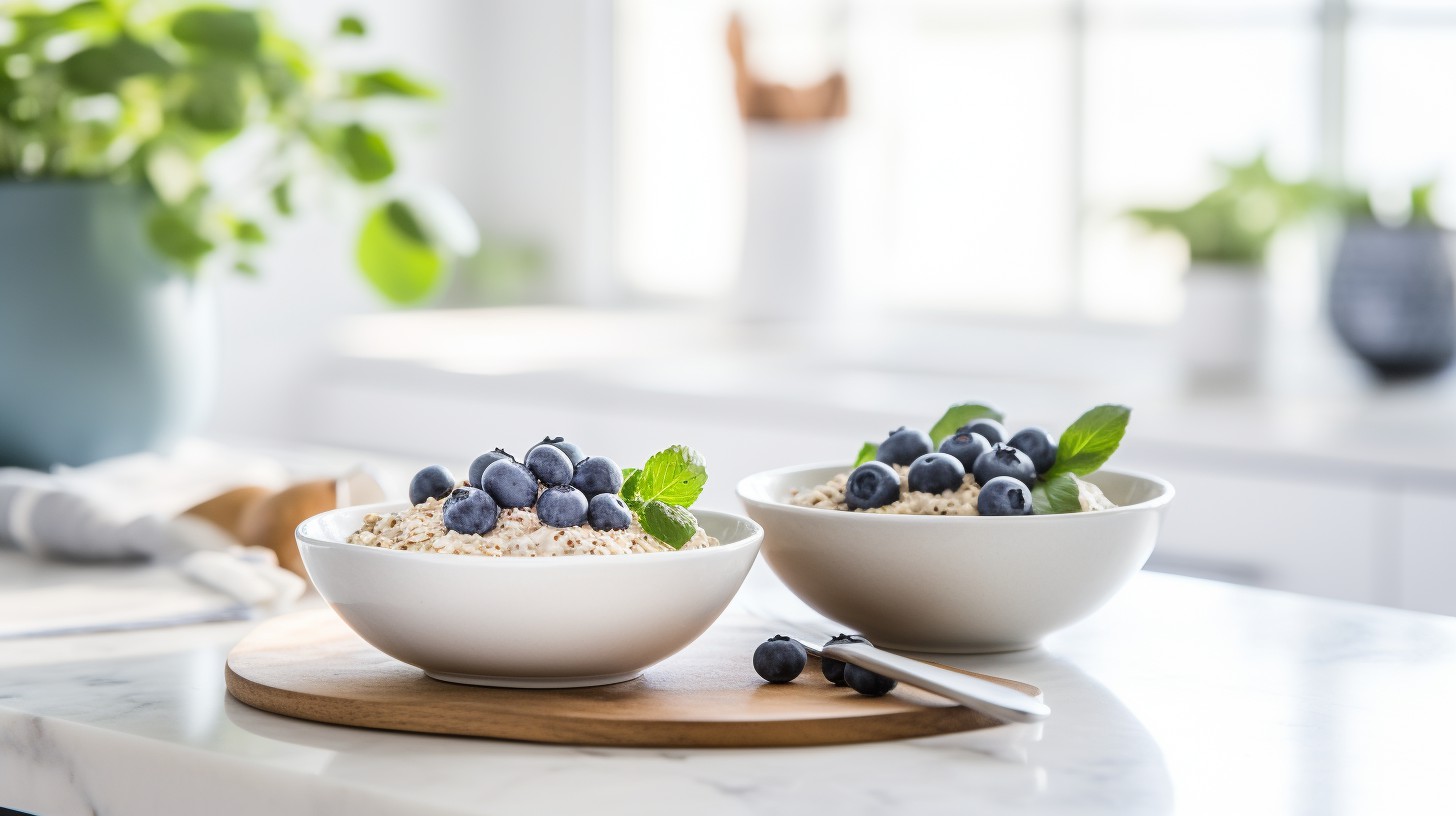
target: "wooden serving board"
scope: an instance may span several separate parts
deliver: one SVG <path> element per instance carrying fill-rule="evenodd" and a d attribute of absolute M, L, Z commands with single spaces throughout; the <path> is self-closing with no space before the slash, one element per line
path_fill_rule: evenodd
<path fill-rule="evenodd" d="M 869 698 L 825 681 L 813 656 L 800 679 L 785 685 L 766 685 L 751 668 L 751 656 L 758 643 L 773 633 L 755 627 L 719 622 L 693 645 L 633 681 L 594 688 L 539 690 L 484 688 L 439 681 L 374 649 L 352 632 L 331 610 L 315 610 L 268 620 L 243 639 L 227 656 L 226 681 L 229 692 L 240 701 L 263 710 L 319 722 L 394 730 L 579 745 L 658 747 L 737 747 L 823 745 L 888 740 L 971 730 L 999 725 L 996 721 L 931 694 L 902 685 L 885 698 Z M 1039 696 L 1036 686 L 984 675 L 974 675 Z"/>

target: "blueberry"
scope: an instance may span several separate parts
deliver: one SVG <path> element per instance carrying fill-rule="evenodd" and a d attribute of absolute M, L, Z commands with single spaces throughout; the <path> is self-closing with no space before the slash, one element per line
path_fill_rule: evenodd
<path fill-rule="evenodd" d="M 939 452 L 954 456 L 962 465 L 966 471 L 970 472 L 976 459 L 990 449 L 990 442 L 983 436 L 978 433 L 970 432 L 958 432 L 941 443 Z"/>
<path fill-rule="evenodd" d="M 844 686 L 845 682 L 843 677 L 846 664 L 841 661 L 830 658 L 821 658 L 821 671 L 826 679 L 836 686 Z M 850 635 L 841 633 L 827 641 L 825 645 L 830 645 L 857 642 L 868 642 L 863 638 L 856 635 Z"/>
<path fill-rule="evenodd" d="M 589 503 L 585 496 L 577 489 L 568 485 L 558 485 L 547 488 L 539 497 L 536 509 L 542 523 L 553 527 L 562 528 L 578 526 L 587 523 Z"/>
<path fill-rule="evenodd" d="M 927 433 L 917 430 L 902 427 L 892 432 L 879 446 L 876 455 L 877 461 L 892 465 L 909 465 L 918 457 L 934 450 L 932 441 Z"/>
<path fill-rule="evenodd" d="M 1014 434 L 1007 444 L 1025 453 L 1031 460 L 1038 473 L 1043 473 L 1050 469 L 1055 462 L 1058 450 L 1057 443 L 1046 430 L 1039 427 L 1029 427 Z"/>
<path fill-rule="evenodd" d="M 559 440 L 551 444 L 566 453 L 574 465 L 587 458 L 585 454 L 580 447 L 571 442 L 563 440 Z"/>
<path fill-rule="evenodd" d="M 449 495 L 458 484 L 448 469 L 438 465 L 430 465 L 417 472 L 411 480 L 409 487 L 409 498 L 412 504 L 421 504 L 430 498 L 442 499 Z"/>
<path fill-rule="evenodd" d="M 623 530 L 631 526 L 632 514 L 620 497 L 611 493 L 600 493 L 590 498 L 588 505 L 588 521 L 595 530 Z"/>
<path fill-rule="evenodd" d="M 900 478 L 897 472 L 888 465 L 877 461 L 871 461 L 861 465 L 850 474 L 846 486 L 846 503 L 850 509 L 866 509 L 879 507 L 892 503 L 900 498 Z"/>
<path fill-rule="evenodd" d="M 531 473 L 542 483 L 549 486 L 570 484 L 574 474 L 574 468 L 568 455 L 555 446 L 542 444 L 532 448 L 526 455 L 524 463 Z"/>
<path fill-rule="evenodd" d="M 496 448 L 494 451 L 482 454 L 474 459 L 469 468 L 469 478 L 468 482 L 471 486 L 481 488 L 481 478 L 485 469 L 494 462 L 503 459 L 514 461 L 513 457 L 500 448 Z"/>
<path fill-rule="evenodd" d="M 984 437 L 990 444 L 1005 443 L 1007 436 L 1005 428 L 999 421 L 988 418 L 982 418 L 970 422 L 958 429 L 956 433 L 977 433 Z"/>
<path fill-rule="evenodd" d="M 565 453 L 574 465 L 582 460 L 586 457 L 580 447 L 573 443 L 567 441 L 560 437 L 548 437 L 543 438 L 542 442 L 538 443 L 533 448 L 545 445 L 553 446 Z"/>
<path fill-rule="evenodd" d="M 571 484 L 590 498 L 603 493 L 617 494 L 623 485 L 623 473 L 614 461 L 607 457 L 595 456 L 582 459 L 577 465 Z"/>
<path fill-rule="evenodd" d="M 801 674 L 807 662 L 807 652 L 801 644 L 783 635 L 776 635 L 758 646 L 754 653 L 752 661 L 755 670 L 766 682 L 779 684 L 791 682 Z"/>
<path fill-rule="evenodd" d="M 464 534 L 485 534 L 495 527 L 500 510 L 490 495 L 479 489 L 472 487 L 461 487 L 454 490 L 444 504 L 443 519 L 445 527 L 452 531 Z"/>
<path fill-rule="evenodd" d="M 498 460 L 487 467 L 483 473 L 481 488 L 491 496 L 501 508 L 530 507 L 535 503 L 538 489 L 537 479 L 524 465 L 508 460 Z"/>
<path fill-rule="evenodd" d="M 991 480 L 997 477 L 1007 476 L 1019 480 L 1029 487 L 1035 482 L 1036 470 L 1031 460 L 1026 454 L 1015 448 L 1001 443 L 992 444 L 991 449 L 976 460 L 972 469 L 977 484 L 984 486 Z"/>
<path fill-rule="evenodd" d="M 930 493 L 940 493 L 956 490 L 962 486 L 965 474 L 965 468 L 957 458 L 945 453 L 928 453 L 918 458 L 912 463 L 908 475 L 908 486 L 911 491 Z"/>
<path fill-rule="evenodd" d="M 843 678 L 846 684 L 860 694 L 872 697 L 878 697 L 883 696 L 895 688 L 898 684 L 896 680 L 882 676 L 862 667 L 853 664 L 849 664 L 844 667 Z"/>
<path fill-rule="evenodd" d="M 1020 481 L 1014 478 L 1002 476 L 990 480 L 982 487 L 978 497 L 978 512 L 983 516 L 1006 516 L 1029 515 L 1034 512 L 1029 488 Z"/>

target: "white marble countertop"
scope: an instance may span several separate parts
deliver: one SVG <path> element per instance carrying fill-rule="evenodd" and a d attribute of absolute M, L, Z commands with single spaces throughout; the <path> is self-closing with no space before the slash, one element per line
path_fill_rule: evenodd
<path fill-rule="evenodd" d="M 1037 684 L 1055 712 L 1047 723 L 890 743 L 776 750 L 663 750 L 576 748 L 394 733 L 308 723 L 258 711 L 227 697 L 221 673 L 225 654 L 250 623 L 222 623 L 119 633 L 0 641 L 0 805 L 52 816 L 76 814 L 464 814 L 726 814 L 1031 812 L 1036 813 L 1426 813 L 1451 806 L 1447 775 L 1456 758 L 1449 736 L 1456 731 L 1456 619 L 1321 600 L 1143 572 L 1107 608 L 1029 653 L 950 659 L 957 664 Z M 764 608 L 797 614 L 772 575 L 757 569 L 733 616 Z"/>

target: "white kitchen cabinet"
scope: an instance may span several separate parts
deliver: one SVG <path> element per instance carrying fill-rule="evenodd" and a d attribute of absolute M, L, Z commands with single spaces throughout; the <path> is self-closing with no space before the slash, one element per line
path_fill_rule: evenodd
<path fill-rule="evenodd" d="M 1456 493 L 1439 493 L 1408 491 L 1399 500 L 1398 548 L 1392 554 L 1396 568 L 1397 605 L 1405 608 L 1456 616 Z"/>
<path fill-rule="evenodd" d="M 1388 602 L 1391 567 L 1388 554 L 1395 542 L 1381 540 L 1383 519 L 1389 519 L 1390 511 L 1381 512 L 1382 495 L 1372 486 L 1309 478 L 1303 475 L 1255 475 L 1199 466 L 1195 459 L 1174 465 L 1160 457 L 1156 463 L 1128 462 L 1126 466 L 1150 470 L 1172 482 L 1178 490 L 1150 566 L 1156 569 L 1215 577 L 1270 588 L 1363 602 Z"/>

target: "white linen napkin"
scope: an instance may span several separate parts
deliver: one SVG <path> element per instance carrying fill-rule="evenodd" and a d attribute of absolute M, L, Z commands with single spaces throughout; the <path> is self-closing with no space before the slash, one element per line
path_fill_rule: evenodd
<path fill-rule="evenodd" d="M 273 462 L 200 442 L 189 442 L 170 455 L 142 454 L 49 473 L 0 468 L 0 547 L 10 546 L 19 552 L 2 552 L 6 568 L 0 575 L 0 637 L 153 626 L 239 618 L 284 609 L 304 593 L 304 580 L 280 567 L 272 550 L 241 546 L 222 530 L 201 520 L 179 515 L 183 510 L 233 487 L 250 484 L 276 488 L 287 483 L 287 474 Z"/>

